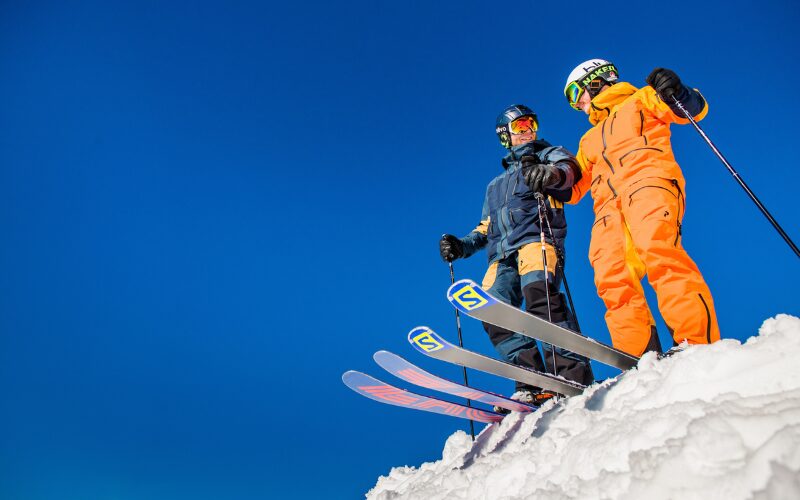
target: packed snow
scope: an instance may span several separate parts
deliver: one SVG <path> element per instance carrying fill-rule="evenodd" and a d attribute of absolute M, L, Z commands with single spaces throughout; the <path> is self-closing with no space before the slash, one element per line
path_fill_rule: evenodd
<path fill-rule="evenodd" d="M 366 495 L 371 499 L 605 499 L 800 499 L 800 319 L 786 314 L 765 320 L 757 336 L 744 343 L 728 339 L 711 345 L 691 346 L 674 356 L 659 360 L 652 354 L 644 355 L 636 369 L 587 389 L 585 393 L 557 404 L 550 402 L 534 414 L 510 414 L 501 423 L 487 426 L 473 444 L 468 434 L 458 431 L 446 441 L 441 460 L 416 467 L 396 467 Z"/>

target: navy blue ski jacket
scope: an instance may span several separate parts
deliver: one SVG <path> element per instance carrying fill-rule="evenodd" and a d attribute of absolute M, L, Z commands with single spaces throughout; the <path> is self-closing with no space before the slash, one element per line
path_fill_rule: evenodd
<path fill-rule="evenodd" d="M 574 155 L 561 146 L 552 146 L 544 140 L 538 140 L 513 147 L 502 161 L 505 170 L 488 184 L 480 224 L 466 236 L 461 238 L 464 248 L 464 257 L 468 257 L 487 245 L 488 263 L 505 258 L 524 245 L 540 239 L 541 228 L 539 227 L 538 202 L 522 176 L 520 159 L 524 156 L 536 156 L 539 163 L 555 164 L 563 173 L 563 182 L 556 187 L 546 189 L 546 211 L 555 241 L 550 236 L 549 231 L 545 230 L 546 241 L 559 248 L 563 248 L 563 242 L 567 232 L 567 225 L 562 202 L 569 200 L 573 184 L 580 178 L 580 169 Z"/>

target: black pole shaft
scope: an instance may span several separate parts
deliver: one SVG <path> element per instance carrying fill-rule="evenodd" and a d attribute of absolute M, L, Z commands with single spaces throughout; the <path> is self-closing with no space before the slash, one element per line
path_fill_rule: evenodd
<path fill-rule="evenodd" d="M 543 268 L 545 281 L 546 302 L 548 314 L 548 321 L 552 324 L 552 316 L 548 275 L 548 271 L 546 249 L 543 217 L 542 213 L 544 204 L 544 196 L 540 193 L 536 193 L 536 197 L 538 202 L 538 211 L 540 231 L 540 236 L 542 255 Z M 553 374 L 557 375 L 556 364 L 555 346 L 550 344 L 553 364 Z"/>
<path fill-rule="evenodd" d="M 560 265 L 561 269 L 561 275 L 564 285 L 565 290 L 569 303 L 573 318 L 575 322 L 575 327 L 577 332 L 581 332 L 577 315 L 574 305 L 573 300 L 571 295 L 563 265 Z"/>
<path fill-rule="evenodd" d="M 691 122 L 697 131 L 733 176 L 772 225 L 794 252 L 796 256 L 800 257 L 800 250 L 791 239 L 741 177 L 702 129 L 678 99 L 673 94 L 672 98 L 685 117 Z"/>
<path fill-rule="evenodd" d="M 458 335 L 459 347 L 463 348 L 463 343 L 462 332 L 460 322 L 460 317 L 459 310 L 455 308 L 455 312 L 457 331 Z M 451 285 L 455 283 L 454 269 L 452 262 L 448 262 L 450 271 Z M 475 440 L 474 421 L 470 420 L 470 431 L 473 442 Z M 465 386 L 469 386 L 468 382 L 467 373 L 466 367 L 462 367 L 463 373 L 463 377 Z M 467 399 L 467 406 L 471 408 L 471 400 Z"/>
<path fill-rule="evenodd" d="M 558 260 L 557 261 L 557 266 L 560 271 L 564 286 L 564 287 L 575 324 L 576 331 L 580 333 L 581 331 L 576 311 L 568 283 L 565 271 L 564 264 L 565 259 L 560 250 L 556 246 Z M 545 211 L 544 218 L 551 240 L 555 243 L 555 238 L 548 218 Z"/>

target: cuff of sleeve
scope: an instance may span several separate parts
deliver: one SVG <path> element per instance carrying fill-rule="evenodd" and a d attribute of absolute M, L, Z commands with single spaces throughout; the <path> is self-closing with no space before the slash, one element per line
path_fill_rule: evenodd
<path fill-rule="evenodd" d="M 680 102 L 693 118 L 701 113 L 705 106 L 705 100 L 698 92 L 684 85 L 683 85 L 679 92 L 673 96 Z M 683 114 L 671 98 L 667 103 L 672 111 L 679 117 L 683 117 Z"/>
<path fill-rule="evenodd" d="M 560 173 L 560 181 L 557 185 L 553 186 L 553 189 L 562 189 L 571 188 L 575 181 L 573 168 L 568 163 L 564 162 L 560 162 L 555 164 Z"/>

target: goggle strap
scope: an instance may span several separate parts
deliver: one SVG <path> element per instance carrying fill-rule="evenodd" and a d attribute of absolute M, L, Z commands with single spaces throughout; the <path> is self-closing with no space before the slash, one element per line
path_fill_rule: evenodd
<path fill-rule="evenodd" d="M 510 129 L 508 124 L 500 126 L 502 127 L 501 131 L 497 132 L 502 146 L 506 148 L 510 148 L 511 143 L 510 134 Z M 503 137 L 505 137 L 506 141 L 503 140 Z"/>

